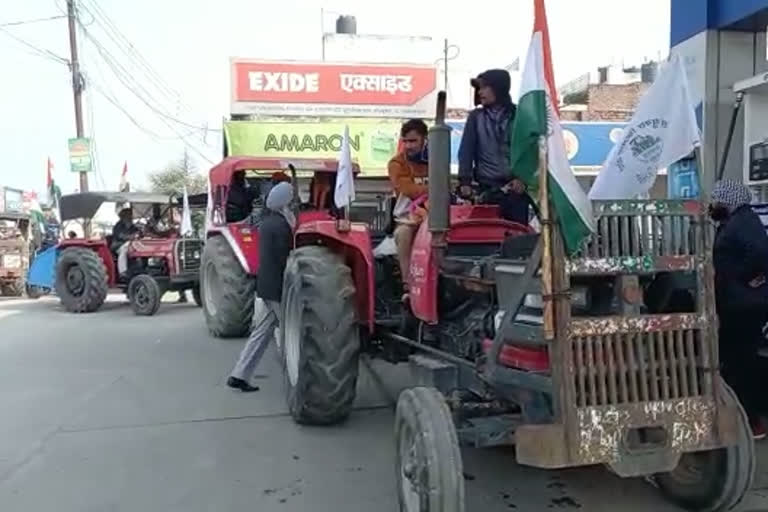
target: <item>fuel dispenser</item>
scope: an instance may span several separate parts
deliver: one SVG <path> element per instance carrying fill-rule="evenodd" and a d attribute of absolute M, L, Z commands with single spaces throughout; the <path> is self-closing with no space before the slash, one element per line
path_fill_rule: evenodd
<path fill-rule="evenodd" d="M 768 201 L 768 73 L 762 73 L 735 83 L 734 88 L 736 99 L 729 129 L 727 136 L 725 149 L 718 174 L 718 179 L 722 176 L 733 133 L 735 128 L 739 111 L 743 107 L 743 124 L 744 130 L 743 147 L 735 150 L 743 150 L 743 181 L 753 192 L 753 196 L 756 201 L 763 203 Z"/>

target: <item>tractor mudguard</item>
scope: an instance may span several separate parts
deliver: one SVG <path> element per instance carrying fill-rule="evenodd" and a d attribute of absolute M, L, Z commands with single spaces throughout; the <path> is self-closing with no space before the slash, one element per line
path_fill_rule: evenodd
<path fill-rule="evenodd" d="M 92 250 L 97 253 L 105 267 L 107 272 L 108 284 L 109 288 L 115 286 L 117 282 L 117 272 L 116 263 L 106 241 L 102 239 L 68 239 L 61 241 L 57 247 L 58 251 L 73 247 L 82 247 Z"/>
<path fill-rule="evenodd" d="M 304 223 L 297 228 L 295 236 L 295 246 L 321 245 L 328 247 L 336 253 L 343 255 L 345 263 L 351 270 L 356 290 L 356 298 L 359 320 L 373 330 L 374 316 L 374 295 L 375 291 L 373 247 L 368 225 L 353 223 L 349 232 L 338 231 L 335 220 L 317 220 Z"/>

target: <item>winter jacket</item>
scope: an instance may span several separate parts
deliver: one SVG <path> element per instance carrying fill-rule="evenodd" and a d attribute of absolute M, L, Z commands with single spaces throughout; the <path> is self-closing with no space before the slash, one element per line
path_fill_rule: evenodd
<path fill-rule="evenodd" d="M 283 277 L 288 256 L 293 246 L 293 233 L 291 227 L 282 215 L 276 212 L 265 210 L 259 228 L 259 265 L 257 283 L 257 293 L 260 298 L 267 301 L 281 302 Z"/>
<path fill-rule="evenodd" d="M 461 185 L 469 185 L 474 181 L 485 187 L 498 188 L 509 182 L 512 177 L 510 173 L 510 132 L 515 113 L 515 105 L 504 107 L 503 123 L 497 123 L 491 118 L 491 114 L 487 109 L 479 108 L 470 113 L 466 122 L 458 153 L 459 161 L 459 181 Z"/>
<path fill-rule="evenodd" d="M 396 195 L 402 194 L 411 199 L 415 199 L 422 195 L 426 194 L 428 189 L 426 183 L 428 176 L 428 165 L 425 163 L 409 161 L 404 153 L 399 153 L 388 162 L 388 175 Z"/>
<path fill-rule="evenodd" d="M 768 237 L 759 217 L 747 204 L 735 210 L 727 220 L 717 229 L 713 249 L 713 257 L 718 313 L 728 315 L 733 313 L 742 314 L 749 312 L 763 313 L 768 310 L 768 283 L 757 288 L 750 287 L 748 283 L 759 276 L 764 276 L 768 281 Z"/>

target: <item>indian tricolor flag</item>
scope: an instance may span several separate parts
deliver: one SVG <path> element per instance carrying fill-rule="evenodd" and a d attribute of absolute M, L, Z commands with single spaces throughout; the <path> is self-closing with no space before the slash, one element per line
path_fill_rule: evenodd
<path fill-rule="evenodd" d="M 533 35 L 522 75 L 517 112 L 511 133 L 511 150 L 510 161 L 513 173 L 525 183 L 533 200 L 539 201 L 539 186 L 538 175 L 539 153 L 538 141 L 541 136 L 546 137 L 548 168 L 548 183 L 550 204 L 555 213 L 568 252 L 572 253 L 579 249 L 583 241 L 594 229 L 594 221 L 590 202 L 573 174 L 568 159 L 559 118 L 557 95 L 554 78 L 549 37 L 544 0 L 534 0 L 535 14 Z"/>

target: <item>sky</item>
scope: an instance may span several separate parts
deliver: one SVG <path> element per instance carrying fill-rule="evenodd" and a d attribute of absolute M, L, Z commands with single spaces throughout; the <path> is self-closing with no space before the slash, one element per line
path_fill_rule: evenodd
<path fill-rule="evenodd" d="M 96 171 L 89 176 L 91 190 L 117 189 L 125 161 L 133 188 L 145 186 L 147 174 L 180 157 L 185 148 L 203 173 L 221 156 L 221 126 L 229 105 L 229 57 L 234 56 L 273 60 L 321 60 L 321 31 L 332 31 L 338 14 L 355 15 L 359 34 L 419 35 L 448 40 L 461 48 L 452 66 L 479 71 L 506 65 L 526 53 L 532 27 L 532 0 L 487 0 L 477 3 L 428 0 L 389 0 L 383 3 L 352 0 L 217 0 L 78 0 L 83 28 L 78 32 L 81 66 L 87 82 L 84 98 L 85 135 L 94 138 Z M 54 164 L 53 178 L 65 194 L 78 188 L 78 176 L 69 170 L 67 139 L 75 135 L 74 111 L 69 70 L 59 58 L 69 59 L 67 20 L 62 18 L 17 25 L 9 23 L 64 15 L 66 0 L 29 0 L 25 2 L 5 2 L 0 14 L 0 150 L 0 185 L 37 191 L 45 197 L 46 163 L 49 156 Z M 636 64 L 668 53 L 670 0 L 644 0 L 642 10 L 634 0 L 547 0 L 547 5 L 556 81 L 560 84 L 610 62 Z"/>

